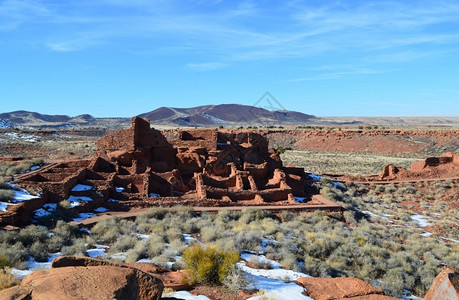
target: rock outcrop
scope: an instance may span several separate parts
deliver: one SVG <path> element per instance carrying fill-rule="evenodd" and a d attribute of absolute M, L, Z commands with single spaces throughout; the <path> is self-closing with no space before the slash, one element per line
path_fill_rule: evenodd
<path fill-rule="evenodd" d="M 297 282 L 306 289 L 309 296 L 316 300 L 348 299 L 361 300 L 391 300 L 396 298 L 385 296 L 382 290 L 371 285 L 357 278 L 312 278 L 304 277 L 298 279 Z"/>
<path fill-rule="evenodd" d="M 459 270 L 455 268 L 447 266 L 443 268 L 441 272 L 437 276 L 434 280 L 431 287 L 424 297 L 424 300 L 449 299 L 448 300 L 459 300 Z"/>

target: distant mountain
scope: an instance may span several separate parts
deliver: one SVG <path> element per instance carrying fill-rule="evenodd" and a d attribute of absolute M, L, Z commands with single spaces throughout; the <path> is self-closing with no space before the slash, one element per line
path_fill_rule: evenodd
<path fill-rule="evenodd" d="M 161 107 L 152 111 L 138 115 L 150 119 L 152 124 L 173 124 L 181 126 L 207 126 L 240 124 L 245 125 L 249 124 L 254 125 L 266 125 L 297 124 L 302 124 L 309 123 L 317 119 L 315 116 L 293 111 L 271 111 L 259 107 L 235 104 L 224 104 L 220 105 L 210 105 L 187 108 L 183 108 Z"/>
<path fill-rule="evenodd" d="M 80 115 L 75 117 L 71 117 L 66 115 L 53 115 L 41 114 L 36 112 L 32 112 L 26 111 L 20 110 L 22 111 L 17 111 L 5 113 L 0 113 L 0 119 L 10 122 L 18 124 L 31 126 L 50 125 L 77 124 L 77 125 L 90 123 L 96 120 L 95 118 L 90 115 L 86 114 Z"/>

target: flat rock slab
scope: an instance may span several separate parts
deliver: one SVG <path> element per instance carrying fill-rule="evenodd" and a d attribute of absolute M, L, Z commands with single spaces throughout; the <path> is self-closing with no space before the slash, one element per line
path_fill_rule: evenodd
<path fill-rule="evenodd" d="M 304 277 L 297 280 L 298 283 L 306 288 L 308 295 L 316 300 L 348 299 L 361 300 L 382 300 L 397 299 L 388 296 L 384 296 L 382 290 L 371 285 L 359 279 L 353 278 L 308 278 Z"/>

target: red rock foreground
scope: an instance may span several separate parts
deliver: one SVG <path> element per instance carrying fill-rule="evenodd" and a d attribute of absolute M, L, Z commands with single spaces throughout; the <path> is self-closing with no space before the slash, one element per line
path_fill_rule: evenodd
<path fill-rule="evenodd" d="M 127 300 L 131 299 L 148 300 L 160 299 L 164 286 L 161 280 L 157 278 L 157 274 L 147 271 L 146 272 L 134 266 L 124 265 L 119 265 L 95 259 L 87 258 L 61 257 L 54 260 L 51 269 L 33 272 L 25 277 L 20 285 L 4 290 L 0 292 L 0 299 L 28 299 L 45 300 L 82 299 L 120 299 Z"/>
<path fill-rule="evenodd" d="M 182 205 L 212 207 L 255 205 L 298 205 L 294 197 L 308 197 L 304 184 L 305 178 L 305 169 L 282 165 L 278 150 L 268 148 L 268 140 L 256 132 L 243 132 L 235 130 L 200 129 L 178 130 L 174 139 L 167 140 L 160 132 L 151 128 L 148 120 L 134 116 L 131 128 L 117 131 L 100 139 L 97 143 L 97 153 L 93 159 L 57 163 L 16 177 L 15 182 L 24 187 L 41 191 L 42 197 L 38 200 L 24 202 L 10 209 L 15 211 L 0 213 L 0 223 L 16 225 L 25 223 L 31 216 L 32 212 L 47 202 L 56 203 L 73 195 L 73 199 L 83 196 L 85 200 L 73 209 L 78 212 L 91 211 L 100 206 L 111 207 L 138 207 Z M 73 190 L 78 183 L 90 186 L 90 190 Z M 341 210 L 337 204 L 332 210 Z"/>

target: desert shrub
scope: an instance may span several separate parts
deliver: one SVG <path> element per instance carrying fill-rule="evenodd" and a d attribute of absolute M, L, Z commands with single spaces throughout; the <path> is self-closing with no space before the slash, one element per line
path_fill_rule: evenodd
<path fill-rule="evenodd" d="M 260 248 L 261 238 L 257 233 L 253 232 L 248 232 L 242 231 L 244 232 L 239 232 L 233 236 L 235 246 L 236 244 L 240 250 L 260 251 L 259 250 Z"/>
<path fill-rule="evenodd" d="M 288 252 L 280 262 L 283 268 L 289 269 L 295 271 L 299 271 L 300 269 L 298 264 L 297 257 L 293 254 Z"/>
<path fill-rule="evenodd" d="M 136 225 L 131 221 L 126 220 L 118 217 L 111 217 L 113 218 L 108 218 L 100 221 L 91 229 L 91 233 L 96 240 L 96 241 L 101 242 L 111 243 L 116 241 L 122 234 L 128 234 L 136 232 Z"/>
<path fill-rule="evenodd" d="M 232 237 L 228 236 L 228 237 L 221 238 L 216 240 L 216 241 L 210 244 L 214 246 L 217 248 L 235 251 L 238 251 L 239 246 L 237 248 L 234 240 Z"/>
<path fill-rule="evenodd" d="M 177 254 L 175 255 L 181 255 L 183 252 L 187 247 L 187 246 L 182 239 L 175 239 L 170 242 L 170 247 L 169 245 L 168 249 L 176 252 Z"/>
<path fill-rule="evenodd" d="M 203 242 L 212 242 L 216 240 L 221 237 L 220 232 L 217 231 L 215 227 L 204 227 L 206 228 L 202 228 L 200 233 L 200 237 Z"/>
<path fill-rule="evenodd" d="M 12 187 L 8 184 L 9 183 L 2 180 L 0 180 L 0 190 L 10 190 Z"/>
<path fill-rule="evenodd" d="M 254 255 L 249 258 L 248 262 L 252 268 L 259 269 L 272 269 L 272 266 L 270 261 L 262 259 L 255 255 Z"/>
<path fill-rule="evenodd" d="M 394 269 L 390 269 L 383 277 L 380 281 L 381 288 L 385 293 L 387 295 L 394 296 L 398 296 L 402 294 L 403 294 L 404 283 L 403 278 L 403 270 L 402 270 L 398 268 Z"/>
<path fill-rule="evenodd" d="M 0 189 L 0 201 L 6 202 L 9 201 L 13 200 L 15 196 L 15 193 L 12 191 L 8 189 L 9 190 L 4 189 Z"/>
<path fill-rule="evenodd" d="M 235 268 L 227 274 L 224 278 L 222 283 L 227 287 L 230 291 L 235 293 L 245 289 L 248 289 L 250 287 L 251 283 L 248 277 L 242 271 L 237 268 Z"/>
<path fill-rule="evenodd" d="M 8 269 L 0 269 L 0 291 L 11 287 L 19 284 L 21 282 L 13 276 Z"/>
<path fill-rule="evenodd" d="M 182 257 L 183 261 L 187 266 L 188 275 L 187 279 L 191 284 L 202 283 L 221 284 L 225 278 L 235 267 L 240 258 L 238 252 L 232 251 L 221 250 L 214 247 L 204 247 L 198 244 L 196 244 L 185 250 Z"/>
<path fill-rule="evenodd" d="M 325 263 L 320 260 L 310 256 L 306 256 L 304 262 L 304 266 L 303 268 L 305 273 L 310 275 L 314 277 L 331 277 L 331 274 L 333 274 L 333 270 Z"/>
<path fill-rule="evenodd" d="M 44 243 L 39 241 L 35 241 L 28 249 L 28 251 L 29 255 L 39 262 L 46 262 L 48 259 L 48 248 L 47 244 Z"/>
<path fill-rule="evenodd" d="M 145 242 L 143 241 L 137 241 L 137 242 L 133 248 L 127 251 L 125 262 L 128 263 L 133 263 L 139 260 L 140 259 L 145 258 L 147 254 L 147 247 Z"/>
<path fill-rule="evenodd" d="M 78 226 L 59 220 L 56 225 L 52 232 L 54 236 L 61 238 L 65 246 L 71 243 L 79 234 L 79 230 Z"/>
<path fill-rule="evenodd" d="M 215 219 L 215 221 L 217 225 L 221 225 L 230 224 L 231 222 L 239 220 L 242 214 L 242 212 L 238 211 L 232 211 L 224 209 L 219 211 Z"/>
<path fill-rule="evenodd" d="M 134 236 L 126 235 L 117 239 L 115 243 L 110 247 L 110 252 L 113 253 L 124 252 L 131 249 L 135 246 L 138 241 L 138 239 Z"/>
<path fill-rule="evenodd" d="M 21 242 L 27 247 L 31 245 L 36 242 L 40 242 L 45 243 L 48 238 L 48 233 L 49 235 L 48 229 L 42 226 L 32 225 L 30 225 L 20 230 L 18 237 Z"/>
<path fill-rule="evenodd" d="M 76 239 L 72 245 L 63 247 L 61 251 L 63 255 L 83 256 L 87 256 L 87 248 L 88 244 L 87 244 L 85 239 Z"/>
<path fill-rule="evenodd" d="M 12 266 L 14 266 L 20 262 L 26 260 L 27 256 L 27 252 L 24 246 L 20 242 L 16 242 L 18 243 L 10 244 L 4 243 L 0 244 L 0 256 L 6 257 Z"/>
<path fill-rule="evenodd" d="M 11 176 L 15 174 L 22 173 L 28 170 L 33 166 L 35 166 L 43 164 L 43 159 L 37 158 L 39 159 L 35 159 L 23 161 L 18 164 L 10 166 L 6 171 L 4 175 Z"/>
<path fill-rule="evenodd" d="M 146 243 L 146 251 L 149 258 L 152 258 L 160 255 L 165 248 L 164 239 L 162 236 L 156 235 L 149 239 Z"/>
<path fill-rule="evenodd" d="M 251 208 L 243 210 L 242 215 L 239 219 L 239 222 L 246 224 L 248 224 L 255 221 L 264 219 L 265 218 L 270 218 L 272 217 L 272 213 L 268 211 L 262 210 L 255 208 Z"/>
<path fill-rule="evenodd" d="M 2 254 L 0 254 L 0 269 L 3 269 L 7 267 L 11 266 L 11 263 L 9 259 L 6 255 Z"/>

